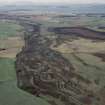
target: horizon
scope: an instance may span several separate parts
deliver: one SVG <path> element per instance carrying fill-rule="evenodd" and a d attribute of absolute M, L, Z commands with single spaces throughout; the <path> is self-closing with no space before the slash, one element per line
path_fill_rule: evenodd
<path fill-rule="evenodd" d="M 6 5 L 4 4 L 26 4 L 24 3 L 29 4 L 27 3 L 32 4 L 30 3 L 35 4 L 42 4 L 40 5 L 49 4 L 69 4 L 67 5 L 73 4 L 77 5 L 78 4 L 105 4 L 105 0 L 99 0 L 101 1 L 97 0 L 89 0 L 84 2 L 84 0 L 80 1 L 82 0 L 69 0 L 71 1 L 67 0 L 49 0 L 51 1 L 45 0 L 38 0 L 40 1 L 34 0 L 21 0 L 23 1 L 19 0 L 2 0 L 4 1 L 0 1 L 0 4 L 4 5 L 2 4 Z"/>

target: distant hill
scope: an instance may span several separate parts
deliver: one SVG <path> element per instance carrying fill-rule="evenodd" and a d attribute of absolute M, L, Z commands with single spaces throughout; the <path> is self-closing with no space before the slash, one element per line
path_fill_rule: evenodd
<path fill-rule="evenodd" d="M 0 7 L 0 11 L 19 11 L 17 10 L 22 11 L 20 10 L 29 11 L 34 11 L 39 12 L 37 11 L 42 12 L 57 12 L 61 13 L 59 12 L 64 13 L 104 13 L 105 11 L 105 4 L 71 4 L 73 5 L 69 4 L 71 5 L 67 4 L 36 4 L 32 2 L 17 2 L 17 3 L 1 6 Z"/>

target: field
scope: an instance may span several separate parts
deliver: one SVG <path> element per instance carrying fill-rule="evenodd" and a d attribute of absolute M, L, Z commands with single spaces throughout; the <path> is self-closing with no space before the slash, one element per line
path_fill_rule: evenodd
<path fill-rule="evenodd" d="M 97 84 L 99 87 L 100 88 L 104 87 L 105 75 L 104 70 L 105 66 L 105 62 L 103 62 L 98 58 L 94 56 L 90 55 L 92 54 L 88 54 L 82 53 L 84 54 L 79 53 L 81 54 L 64 54 L 64 56 L 68 58 L 75 68 L 76 72 L 81 75 L 87 79 L 91 80 L 92 82 Z M 98 80 L 98 83 L 96 83 L 96 80 Z"/>
<path fill-rule="evenodd" d="M 41 25 L 42 24 L 40 33 L 45 37 L 49 38 L 52 42 L 51 49 L 55 50 L 59 52 L 72 64 L 75 69 L 75 73 L 80 75 L 86 79 L 91 81 L 94 84 L 87 88 L 90 88 L 95 91 L 99 96 L 98 92 L 105 87 L 105 59 L 99 56 L 96 56 L 96 53 L 105 56 L 105 41 L 101 40 L 96 40 L 80 37 L 70 37 L 60 36 L 53 33 L 48 32 L 47 29 L 49 27 L 68 27 L 66 26 L 73 27 L 78 26 L 87 27 L 95 30 L 104 32 L 105 30 L 105 29 L 98 29 L 97 27 L 105 24 L 105 20 L 104 18 L 100 19 L 99 17 L 89 17 L 83 16 L 81 17 L 75 18 L 71 18 L 71 17 L 67 19 L 63 18 L 51 18 L 50 20 L 40 21 Z M 52 101 L 56 102 L 55 105 L 63 105 L 63 103 L 58 100 L 57 99 L 50 96 L 42 96 L 43 100 L 25 92 L 19 89 L 16 84 L 16 74 L 14 65 L 15 61 L 16 54 L 20 52 L 22 47 L 24 46 L 23 33 L 23 27 L 20 26 L 15 23 L 6 21 L 0 21 L 0 105 L 49 105 L 45 100 L 52 102 Z"/>
<path fill-rule="evenodd" d="M 23 39 L 19 36 L 14 36 L 16 37 L 9 37 L 6 39 L 0 39 L 0 46 L 1 50 L 0 53 L 0 57 L 6 57 L 11 58 L 15 58 L 16 54 L 21 51 L 21 49 L 24 44 L 24 43 Z M 2 50 L 3 49 L 5 50 Z"/>
<path fill-rule="evenodd" d="M 0 52 L 0 105 L 50 105 L 47 102 L 41 99 L 31 95 L 21 90 L 17 87 L 16 80 L 16 74 L 14 65 L 15 61 L 16 54 L 21 51 L 21 49 L 24 44 L 24 42 L 22 32 L 22 27 L 18 25 L 13 23 L 9 23 L 4 21 L 0 21 Z M 2 50 L 3 49 L 5 50 Z"/>
<path fill-rule="evenodd" d="M 69 40 L 63 42 L 56 47 L 52 47 L 52 49 L 53 49 L 61 53 L 63 53 L 61 54 L 71 62 L 75 69 L 75 72 L 79 74 L 87 79 L 91 80 L 94 83 L 96 83 L 96 85 L 100 88 L 104 87 L 105 85 L 104 86 L 105 76 L 105 63 L 102 59 L 101 57 L 98 57 L 93 54 L 96 53 L 103 53 L 104 55 L 105 51 L 105 42 L 103 41 L 95 41 L 95 42 L 89 39 L 79 38 L 77 39 L 70 42 L 71 41 L 67 41 Z M 98 85 L 96 82 L 96 81 L 98 81 Z"/>
<path fill-rule="evenodd" d="M 0 105 L 48 105 L 48 103 L 39 98 L 36 98 L 36 97 L 29 94 L 19 89 L 16 84 L 16 75 L 14 67 L 14 61 L 16 60 L 9 58 L 0 58 Z"/>
<path fill-rule="evenodd" d="M 105 42 L 101 41 L 103 42 L 94 42 L 91 40 L 86 39 L 82 38 L 78 38 L 80 39 L 76 40 L 69 42 L 71 41 L 66 41 L 63 43 L 61 43 L 58 47 L 52 48 L 54 49 L 62 52 L 63 53 L 74 53 L 72 52 L 76 53 L 74 52 L 83 53 L 90 53 L 101 52 L 105 52 L 105 49 L 103 47 L 105 46 Z"/>
<path fill-rule="evenodd" d="M 88 89 L 97 94 L 97 97 L 101 97 L 100 100 L 102 97 L 102 95 L 100 93 L 102 90 L 105 97 L 105 92 L 104 94 L 105 88 L 105 56 L 105 40 L 96 40 L 99 38 L 91 38 L 99 32 L 94 33 L 88 32 L 84 32 L 85 36 L 87 36 L 88 37 L 84 37 L 81 35 L 80 34 L 76 35 L 73 33 L 72 32 L 68 34 L 63 31 L 61 31 L 65 33 L 64 34 L 56 33 L 47 31 L 47 28 L 64 27 L 62 28 L 69 27 L 83 27 L 91 29 L 95 30 L 93 31 L 105 32 L 105 28 L 101 29 L 98 27 L 103 26 L 104 28 L 105 24 L 105 18 L 103 17 L 94 16 L 90 17 L 86 16 L 81 16 L 77 17 L 66 17 L 61 18 L 57 17 L 50 19 L 47 21 L 41 21 L 42 23 L 41 30 L 41 34 L 46 37 L 50 39 L 52 42 L 51 49 L 55 50 L 61 53 L 70 63 L 74 68 L 75 69 L 75 73 L 81 76 L 87 80 L 91 81 L 91 85 L 87 86 L 87 84 L 83 84 L 84 89 Z M 52 100 L 52 97 L 48 96 L 49 97 L 44 97 L 46 101 L 47 100 Z M 96 104 L 94 98 L 94 103 L 91 105 L 100 105 L 96 100 Z M 81 31 L 77 31 L 77 33 L 79 32 L 83 34 L 84 29 L 80 32 Z M 96 53 L 101 55 L 97 56 L 95 55 Z M 104 105 L 103 102 L 102 100 L 102 105 Z M 105 34 L 101 34 L 104 36 Z M 54 102 L 56 102 L 54 98 Z M 101 36 L 99 35 L 98 35 L 99 37 Z M 80 84 L 82 84 L 81 81 Z M 62 104 L 61 102 L 60 105 Z M 78 79 L 77 81 L 79 81 Z M 59 105 L 58 103 L 57 105 Z M 81 36 L 78 36 L 79 35 Z"/>
<path fill-rule="evenodd" d="M 2 39 L 9 37 L 13 37 L 19 35 L 22 31 L 22 27 L 17 24 L 9 22 L 5 21 L 7 22 L 3 21 L 0 21 L 0 39 L 4 38 Z M 18 30 L 18 34 L 17 32 Z"/>
<path fill-rule="evenodd" d="M 84 84 L 85 89 L 89 89 L 93 91 L 96 95 L 97 93 L 97 97 L 100 97 L 101 100 L 104 95 L 105 96 L 105 58 L 105 40 L 98 40 L 94 38 L 86 38 L 85 36 L 85 38 L 81 36 L 75 35 L 75 33 L 65 33 L 65 31 L 62 31 L 63 34 L 57 33 L 56 32 L 56 36 L 54 32 L 50 33 L 45 32 L 47 37 L 52 40 L 52 44 L 50 47 L 54 50 L 58 51 L 59 52 L 71 63 L 75 70 L 75 73 L 78 74 L 83 77 L 87 80 L 91 81 L 92 85 L 86 86 L 86 88 Z M 75 18 L 71 18 L 71 17 L 68 19 L 63 18 L 60 21 L 58 17 L 58 21 L 61 22 L 55 22 L 43 23 L 47 26 L 45 27 L 64 27 L 62 28 L 69 27 L 83 27 L 93 29 L 93 30 L 101 32 L 105 32 L 105 28 L 101 29 L 98 27 L 103 26 L 104 28 L 105 24 L 105 18 L 103 17 L 88 17 L 82 16 L 84 17 Z M 98 105 L 97 101 L 96 103 L 93 103 L 93 105 Z M 85 33 L 85 35 L 89 36 L 89 33 Z M 101 104 L 104 105 L 104 101 L 103 100 Z M 101 94 L 102 90 L 103 92 L 103 96 Z M 105 34 L 103 33 L 103 37 Z M 93 35 L 92 33 L 90 36 L 91 37 L 91 35 Z M 77 32 L 79 32 L 78 30 Z"/>

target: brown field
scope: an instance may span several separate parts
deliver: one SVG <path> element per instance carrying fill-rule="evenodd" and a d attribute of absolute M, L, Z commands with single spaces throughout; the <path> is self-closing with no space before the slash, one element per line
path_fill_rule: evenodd
<path fill-rule="evenodd" d="M 67 41 L 66 41 L 58 46 L 59 47 L 53 47 L 53 49 L 54 49 L 61 52 L 62 53 L 71 53 L 75 52 L 82 53 L 90 53 L 101 52 L 105 52 L 104 45 L 105 47 L 105 42 L 93 42 L 92 40 L 81 38 L 77 39 L 79 40 L 75 40 L 71 42 Z"/>
<path fill-rule="evenodd" d="M 0 53 L 0 57 L 14 58 L 15 58 L 17 53 L 21 51 L 21 49 L 24 45 L 24 40 L 20 37 L 9 37 L 6 39 L 1 39 L 0 42 L 0 47 L 1 49 L 5 49 L 6 50 L 1 50 Z"/>

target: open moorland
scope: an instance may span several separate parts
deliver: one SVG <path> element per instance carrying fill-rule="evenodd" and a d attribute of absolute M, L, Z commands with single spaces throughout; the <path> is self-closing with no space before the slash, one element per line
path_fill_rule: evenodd
<path fill-rule="evenodd" d="M 104 105 L 105 101 L 104 99 L 105 95 L 105 19 L 104 14 L 79 14 L 75 15 L 49 14 L 43 15 L 35 14 L 18 14 L 19 15 L 13 14 L 14 15 L 5 14 L 0 15 L 0 105 Z"/>
<path fill-rule="evenodd" d="M 40 105 L 40 103 L 44 105 L 48 105 L 48 103 L 44 101 L 39 98 L 34 97 L 31 95 L 19 89 L 16 84 L 16 75 L 15 68 L 16 54 L 19 53 L 24 45 L 23 31 L 23 27 L 17 24 L 12 21 L 6 20 L 0 20 L 0 105 L 30 105 Z"/>

